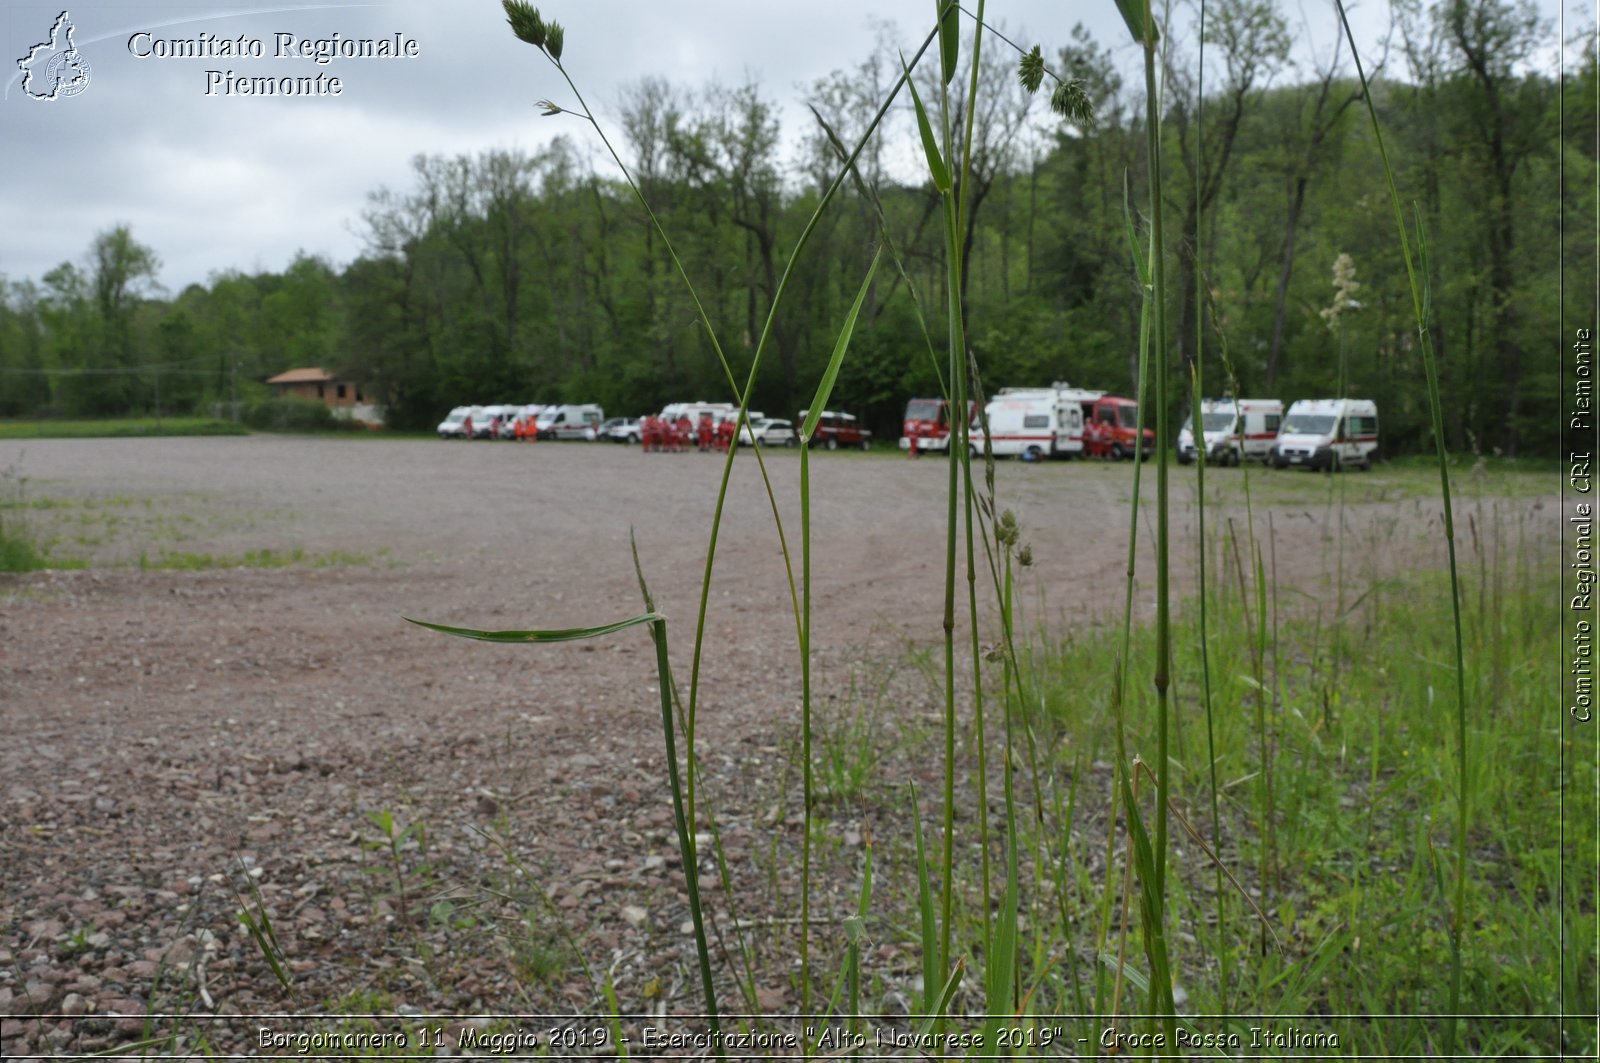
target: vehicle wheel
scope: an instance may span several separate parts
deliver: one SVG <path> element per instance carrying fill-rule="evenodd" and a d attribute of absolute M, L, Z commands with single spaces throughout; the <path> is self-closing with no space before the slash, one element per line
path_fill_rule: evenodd
<path fill-rule="evenodd" d="M 1125 460 L 1126 454 L 1120 442 L 1113 443 L 1110 449 L 1110 460 L 1119 461 Z"/>
<path fill-rule="evenodd" d="M 798 438 L 792 435 L 785 439 L 784 446 L 790 448 L 798 447 Z"/>
<path fill-rule="evenodd" d="M 1194 460 L 1185 452 L 1180 451 L 1178 455 L 1178 461 L 1180 465 L 1187 466 Z"/>
<path fill-rule="evenodd" d="M 1364 473 L 1371 470 L 1376 453 L 1376 451 L 1372 451 L 1367 453 L 1364 457 L 1360 467 Z"/>
<path fill-rule="evenodd" d="M 1027 448 L 1026 457 L 1028 461 L 1035 462 L 1042 460 L 1043 456 L 1042 450 L 1037 446 L 1031 446 Z"/>
<path fill-rule="evenodd" d="M 864 452 L 869 452 L 871 449 L 870 439 L 863 439 L 860 444 L 860 449 Z"/>

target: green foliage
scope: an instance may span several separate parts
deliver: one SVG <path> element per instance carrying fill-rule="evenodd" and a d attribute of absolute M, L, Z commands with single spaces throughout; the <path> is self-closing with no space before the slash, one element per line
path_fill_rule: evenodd
<path fill-rule="evenodd" d="M 176 551 L 167 551 L 153 558 L 141 553 L 138 564 L 141 571 L 173 570 L 194 571 L 234 568 L 262 568 L 267 569 L 305 566 L 315 568 L 371 564 L 367 555 L 342 551 L 337 551 L 321 554 L 309 554 L 299 547 L 286 550 L 273 550 L 269 548 L 248 551 L 236 556 Z"/>
<path fill-rule="evenodd" d="M 243 421 L 252 428 L 268 431 L 293 432 L 320 432 L 348 430 L 358 427 L 351 421 L 336 417 L 331 409 L 323 403 L 291 397 L 258 400 L 245 407 Z"/>
<path fill-rule="evenodd" d="M 180 417 L 176 418 L 101 419 L 88 420 L 48 419 L 0 422 L 0 439 L 142 437 L 246 435 L 249 431 L 239 424 L 214 418 Z"/>
<path fill-rule="evenodd" d="M 26 480 L 13 465 L 0 470 L 0 572 L 16 573 L 34 571 L 48 567 L 46 551 L 40 543 L 27 515 Z"/>
<path fill-rule="evenodd" d="M 433 868 L 428 859 L 428 831 L 421 819 L 402 826 L 391 810 L 385 809 L 375 812 L 367 812 L 366 817 L 377 832 L 377 837 L 361 839 L 362 848 L 381 855 L 381 862 L 364 869 L 370 874 L 387 878 L 392 889 L 383 897 L 394 900 L 396 916 L 402 926 L 410 926 L 419 913 L 414 905 L 420 895 L 425 894 L 433 880 Z"/>

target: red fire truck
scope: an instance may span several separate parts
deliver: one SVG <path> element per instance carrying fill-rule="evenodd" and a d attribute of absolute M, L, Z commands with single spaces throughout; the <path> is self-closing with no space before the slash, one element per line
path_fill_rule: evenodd
<path fill-rule="evenodd" d="M 950 424 L 948 400 L 937 398 L 914 398 L 908 401 L 903 418 L 902 433 L 899 443 L 900 450 L 909 450 L 913 436 L 919 452 L 928 451 L 945 452 L 949 447 Z M 975 402 L 969 400 L 969 424 L 976 411 Z"/>

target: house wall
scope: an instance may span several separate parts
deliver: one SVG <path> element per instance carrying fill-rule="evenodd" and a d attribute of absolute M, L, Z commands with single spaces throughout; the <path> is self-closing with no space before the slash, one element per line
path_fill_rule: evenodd
<path fill-rule="evenodd" d="M 351 383 L 335 380 L 324 382 L 306 382 L 274 385 L 280 397 L 291 397 L 320 402 L 334 408 L 351 407 L 366 401 L 359 388 Z"/>

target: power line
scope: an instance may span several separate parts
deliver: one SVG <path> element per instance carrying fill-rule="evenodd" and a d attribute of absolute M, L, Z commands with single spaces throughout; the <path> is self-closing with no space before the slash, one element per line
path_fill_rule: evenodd
<path fill-rule="evenodd" d="M 147 363 L 131 366 L 49 368 L 9 367 L 0 366 L 0 374 L 46 376 L 124 375 L 150 373 L 159 373 L 169 375 L 211 375 L 220 371 L 210 355 L 179 361 L 160 363 Z M 202 368 L 182 368 L 202 363 L 209 363 Z"/>

